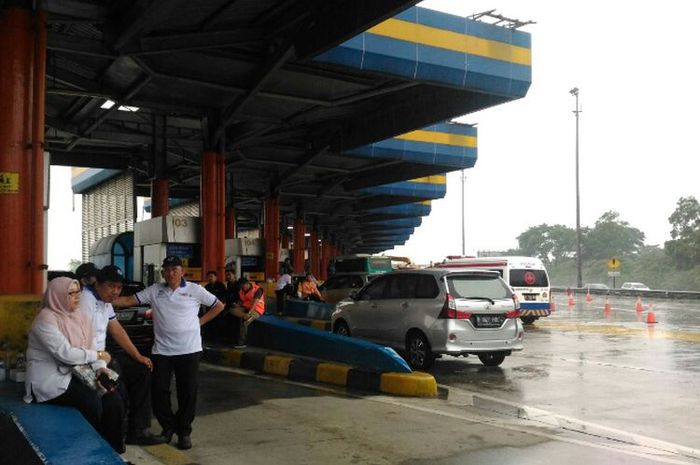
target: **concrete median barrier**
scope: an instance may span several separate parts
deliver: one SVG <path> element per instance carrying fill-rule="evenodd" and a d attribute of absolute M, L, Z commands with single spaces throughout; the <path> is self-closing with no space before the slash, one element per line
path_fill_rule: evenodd
<path fill-rule="evenodd" d="M 325 331 L 288 322 L 271 315 L 262 315 L 249 329 L 249 343 L 254 346 L 286 353 L 342 363 L 373 372 L 389 372 L 410 373 L 411 369 L 403 358 L 398 355 L 393 349 L 381 346 L 365 340 L 336 335 Z"/>

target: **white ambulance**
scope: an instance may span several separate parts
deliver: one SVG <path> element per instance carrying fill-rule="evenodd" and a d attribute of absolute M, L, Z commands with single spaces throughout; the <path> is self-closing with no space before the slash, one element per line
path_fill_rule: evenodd
<path fill-rule="evenodd" d="M 521 319 L 524 324 L 531 324 L 540 317 L 545 317 L 551 315 L 551 294 L 548 274 L 541 260 L 533 257 L 512 256 L 502 257 L 456 257 L 450 256 L 441 263 L 435 265 L 436 267 L 491 270 L 498 271 L 502 277 L 511 287 L 520 301 Z"/>

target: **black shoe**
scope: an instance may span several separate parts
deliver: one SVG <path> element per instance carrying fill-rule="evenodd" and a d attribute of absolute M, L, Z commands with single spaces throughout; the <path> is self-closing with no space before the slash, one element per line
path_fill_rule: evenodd
<path fill-rule="evenodd" d="M 172 441 L 173 436 L 174 432 L 173 430 L 164 429 L 161 433 L 160 435 L 163 439 L 163 443 L 168 444 Z"/>
<path fill-rule="evenodd" d="M 178 439 L 177 447 L 182 450 L 187 450 L 192 448 L 192 444 L 191 439 L 189 435 L 180 435 L 179 434 Z"/>
<path fill-rule="evenodd" d="M 166 442 L 166 438 L 162 436 L 158 436 L 154 435 L 147 431 L 143 431 L 136 433 L 131 433 L 127 434 L 126 440 L 126 444 L 133 445 L 153 445 L 162 444 Z"/>

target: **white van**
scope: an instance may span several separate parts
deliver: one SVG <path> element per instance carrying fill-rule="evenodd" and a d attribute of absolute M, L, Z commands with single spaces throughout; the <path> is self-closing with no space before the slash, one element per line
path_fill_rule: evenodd
<path fill-rule="evenodd" d="M 509 256 L 511 257 L 449 257 L 435 266 L 448 268 L 481 269 L 498 271 L 502 277 L 511 287 L 520 300 L 521 316 L 523 323 L 530 324 L 539 318 L 549 316 L 551 312 L 551 295 L 548 274 L 541 260 L 533 257 Z"/>

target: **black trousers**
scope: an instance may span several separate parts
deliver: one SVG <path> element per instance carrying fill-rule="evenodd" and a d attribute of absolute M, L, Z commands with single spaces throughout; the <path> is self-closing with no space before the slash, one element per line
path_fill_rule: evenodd
<path fill-rule="evenodd" d="M 191 425 L 195 416 L 198 385 L 198 370 L 201 352 L 196 352 L 191 354 L 171 356 L 153 354 L 151 357 L 154 367 L 152 375 L 152 400 L 154 414 L 163 429 L 173 431 L 179 435 L 190 435 L 192 430 Z M 172 413 L 170 385 L 173 373 L 175 377 L 176 394 L 178 406 L 177 411 Z"/>
<path fill-rule="evenodd" d="M 276 290 L 275 292 L 276 296 L 276 308 L 277 314 L 282 314 L 284 310 L 284 308 L 286 293 L 284 289 L 280 290 Z"/>
<path fill-rule="evenodd" d="M 77 408 L 83 416 L 93 427 L 111 446 L 116 452 L 121 454 L 125 452 L 123 433 L 124 404 L 120 395 L 116 391 L 99 397 L 96 391 L 86 386 L 76 378 L 72 378 L 67 390 L 58 397 L 46 401 L 46 403 Z"/>
<path fill-rule="evenodd" d="M 127 354 L 123 353 L 119 353 L 114 356 L 109 367 L 116 371 L 120 376 L 119 392 L 122 397 L 127 408 L 127 434 L 137 434 L 142 431 L 150 428 L 151 418 L 151 372 L 146 366 L 137 362 Z"/>

